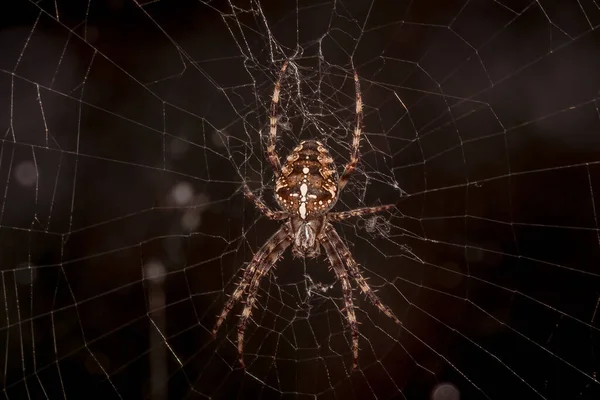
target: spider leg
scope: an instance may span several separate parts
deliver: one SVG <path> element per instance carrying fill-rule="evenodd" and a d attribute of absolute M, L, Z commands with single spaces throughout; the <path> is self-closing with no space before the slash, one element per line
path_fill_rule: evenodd
<path fill-rule="evenodd" d="M 335 221 L 339 221 L 347 219 L 353 217 L 360 217 L 384 211 L 392 209 L 397 206 L 394 204 L 385 205 L 370 207 L 366 207 L 347 211 L 339 212 L 333 212 L 328 214 L 328 220 Z"/>
<path fill-rule="evenodd" d="M 355 313 L 352 295 L 352 289 L 348 275 L 338 251 L 329 238 L 329 235 L 326 233 L 320 237 L 320 241 L 324 248 L 330 261 L 332 267 L 338 279 L 341 283 L 345 306 L 345 310 L 352 335 L 353 364 L 352 369 L 356 369 L 358 364 L 358 347 L 359 337 L 358 324 Z"/>
<path fill-rule="evenodd" d="M 268 143 L 267 148 L 267 152 L 268 158 L 275 172 L 276 177 L 278 176 L 281 169 L 280 161 L 275 149 L 275 141 L 277 133 L 277 109 L 281 86 L 281 81 L 288 65 L 288 59 L 283 64 L 279 73 L 279 76 L 274 88 L 270 110 L 270 115 L 269 122 L 270 126 Z"/>
<path fill-rule="evenodd" d="M 359 266 L 354 259 L 349 249 L 344 243 L 335 229 L 330 223 L 325 228 L 325 235 L 337 252 L 345 261 L 348 268 L 349 274 L 357 283 L 360 289 L 370 302 L 386 315 L 399 325 L 403 323 L 397 318 L 389 307 L 385 305 L 370 287 L 363 275 L 361 274 Z"/>
<path fill-rule="evenodd" d="M 229 313 L 240 299 L 246 290 L 254 276 L 259 273 L 260 270 L 263 266 L 263 261 L 267 259 L 272 255 L 277 252 L 278 247 L 285 243 L 289 243 L 287 226 L 283 226 L 272 236 L 268 240 L 253 257 L 250 263 L 246 269 L 240 282 L 237 286 L 232 295 L 230 296 L 214 326 L 212 332 L 213 336 L 216 336 L 217 332 Z"/>
<path fill-rule="evenodd" d="M 287 218 L 286 212 L 280 211 L 274 211 L 269 208 L 265 203 L 252 192 L 248 186 L 244 182 L 243 188 L 245 197 L 249 200 L 253 202 L 256 208 L 268 218 L 274 220 L 281 220 Z"/>
<path fill-rule="evenodd" d="M 363 119 L 362 100 L 359 79 L 357 74 L 354 70 L 354 78 L 356 98 L 356 119 L 353 137 L 352 148 L 349 161 L 346 165 L 343 173 L 339 180 L 338 187 L 338 194 L 344 188 L 350 176 L 355 169 L 358 162 L 359 154 L 360 140 L 362 132 L 362 123 Z"/>
<path fill-rule="evenodd" d="M 252 310 L 257 299 L 257 296 L 261 281 L 274 265 L 281 255 L 291 243 L 291 239 L 287 236 L 286 239 L 280 242 L 276 247 L 263 261 L 252 278 L 248 291 L 248 295 L 239 321 L 237 330 L 238 334 L 237 346 L 238 346 L 239 361 L 242 368 L 245 368 L 245 364 L 243 359 L 244 339 L 245 331 L 247 323 L 252 314 Z"/>

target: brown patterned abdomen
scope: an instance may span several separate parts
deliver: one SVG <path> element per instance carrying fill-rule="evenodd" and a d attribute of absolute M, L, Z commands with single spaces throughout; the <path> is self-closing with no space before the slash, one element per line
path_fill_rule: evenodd
<path fill-rule="evenodd" d="M 289 155 L 276 184 L 276 198 L 280 206 L 289 213 L 305 219 L 323 214 L 333 207 L 337 199 L 337 193 L 338 177 L 333 160 L 328 150 L 322 143 L 312 140 L 301 142 Z"/>

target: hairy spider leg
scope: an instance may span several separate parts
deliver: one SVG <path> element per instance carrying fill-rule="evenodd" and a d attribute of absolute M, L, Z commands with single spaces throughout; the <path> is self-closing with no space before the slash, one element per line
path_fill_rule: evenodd
<path fill-rule="evenodd" d="M 380 212 L 392 209 L 397 206 L 394 204 L 385 205 L 369 207 L 360 208 L 347 211 L 329 213 L 327 218 L 331 221 L 341 221 L 353 217 L 361 217 Z"/>
<path fill-rule="evenodd" d="M 323 246 L 330 261 L 330 263 L 338 279 L 341 283 L 345 306 L 344 308 L 351 331 L 352 337 L 352 344 L 353 360 L 352 369 L 355 370 L 358 364 L 358 347 L 359 335 L 358 324 L 354 308 L 352 293 L 352 289 L 347 271 L 344 267 L 343 262 L 339 254 L 334 245 L 330 242 L 329 237 L 325 234 L 320 236 L 320 241 Z"/>
<path fill-rule="evenodd" d="M 296 237 L 292 233 L 293 225 L 288 221 L 267 241 L 253 257 L 235 290 L 226 303 L 213 329 L 214 336 L 237 302 L 247 293 L 246 299 L 238 325 L 237 345 L 240 365 L 245 368 L 243 357 L 245 329 L 257 299 L 261 281 Z M 349 250 L 331 224 L 327 223 L 317 235 L 317 241 L 325 248 L 330 264 L 342 286 L 346 315 L 352 334 L 353 369 L 357 368 L 359 334 L 352 294 L 351 278 L 356 281 L 360 289 L 373 304 L 386 315 L 400 325 L 401 323 L 388 307 L 384 305 L 368 284 Z M 361 96 L 358 76 L 355 70 L 354 77 L 356 96 L 356 125 L 354 131 L 351 154 L 342 176 L 338 182 L 337 191 L 332 187 L 333 192 L 339 193 L 356 167 L 358 161 L 362 121 L 363 117 Z M 280 174 L 281 164 L 275 150 L 275 141 L 277 133 L 277 109 L 282 79 L 288 64 L 287 60 L 282 67 L 273 94 L 270 118 L 270 129 L 267 150 L 270 162 L 274 169 L 277 178 Z M 352 217 L 368 215 L 394 208 L 396 205 L 384 205 L 328 214 L 330 221 L 339 221 Z M 243 188 L 245 196 L 254 203 L 258 210 L 271 219 L 281 220 L 291 216 L 285 211 L 273 211 L 244 184 Z"/>
<path fill-rule="evenodd" d="M 370 288 L 367 281 L 361 273 L 359 266 L 354 259 L 350 251 L 341 238 L 335 229 L 331 224 L 327 224 L 324 230 L 329 241 L 336 250 L 339 255 L 344 259 L 350 276 L 356 281 L 361 291 L 373 305 L 399 325 L 403 324 L 394 314 L 389 307 L 384 304 L 376 294 L 374 290 Z"/>
<path fill-rule="evenodd" d="M 356 98 L 356 111 L 355 109 L 356 117 L 351 152 L 349 161 L 346 165 L 343 173 L 339 180 L 338 187 L 338 194 L 345 186 L 350 176 L 355 169 L 358 162 L 360 142 L 362 131 L 363 113 L 362 100 L 358 75 L 356 71 L 354 71 L 355 94 Z"/>
<path fill-rule="evenodd" d="M 289 62 L 287 59 L 283 64 L 280 71 L 279 76 L 274 89 L 271 103 L 269 123 L 270 125 L 269 136 L 267 148 L 267 152 L 268 158 L 274 170 L 275 177 L 278 177 L 280 173 L 281 167 L 280 161 L 275 148 L 275 141 L 277 133 L 277 108 L 279 100 L 281 81 L 287 68 Z M 244 184 L 244 194 L 249 200 L 253 201 L 256 207 L 266 216 L 270 219 L 277 220 L 285 219 L 286 217 L 284 212 L 270 210 L 268 206 L 254 194 L 246 184 Z"/>
<path fill-rule="evenodd" d="M 251 261 L 244 272 L 243 276 L 236 288 L 226 303 L 212 331 L 213 336 L 216 336 L 217 332 L 229 313 L 240 299 L 249 285 L 253 276 L 259 273 L 260 269 L 265 267 L 263 261 L 269 259 L 272 254 L 276 253 L 279 245 L 290 241 L 288 231 L 289 229 L 287 225 L 284 225 L 274 234 L 268 240 L 253 257 Z"/>
<path fill-rule="evenodd" d="M 275 146 L 277 131 L 277 109 L 280 97 L 281 81 L 287 68 L 289 62 L 287 59 L 283 64 L 279 73 L 279 76 L 274 89 L 271 103 L 269 123 L 270 125 L 267 152 L 268 158 L 274 170 L 275 176 L 278 177 L 281 170 L 281 166 L 279 158 L 276 152 Z"/>
<path fill-rule="evenodd" d="M 254 305 L 256 301 L 259 288 L 262 280 L 265 276 L 275 264 L 284 251 L 288 248 L 291 243 L 291 239 L 287 237 L 277 245 L 269 255 L 265 258 L 252 277 L 244 307 L 239 321 L 237 330 L 238 336 L 237 342 L 240 367 L 245 368 L 245 364 L 243 359 L 244 341 L 245 330 L 248 321 L 251 316 Z"/>
<path fill-rule="evenodd" d="M 274 220 L 282 220 L 287 218 L 287 214 L 283 211 L 274 211 L 269 208 L 265 203 L 252 192 L 248 186 L 244 182 L 243 188 L 245 196 L 248 200 L 252 201 L 257 209 L 261 212 L 268 218 Z"/>

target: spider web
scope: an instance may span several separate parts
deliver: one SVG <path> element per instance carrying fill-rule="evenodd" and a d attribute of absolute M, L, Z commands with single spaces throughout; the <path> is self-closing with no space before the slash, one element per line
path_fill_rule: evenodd
<path fill-rule="evenodd" d="M 508 0 L 259 2 L 255 1 L 52 1 L 16 2 L 3 10 L 0 37 L 0 120 L 4 133 L 0 147 L 0 180 L 4 185 L 0 211 L 2 394 L 7 398 L 306 398 L 503 399 L 507 398 L 596 399 L 600 394 L 597 372 L 600 364 L 600 233 L 597 214 L 600 182 L 600 5 L 594 0 L 565 2 Z M 298 141 L 314 137 L 328 144 L 340 169 L 349 157 L 354 118 L 353 67 L 360 75 L 365 115 L 360 164 L 334 211 L 398 202 L 397 210 L 335 225 L 372 286 L 403 323 L 400 328 L 354 290 L 360 333 L 359 368 L 351 372 L 351 336 L 344 317 L 341 289 L 324 256 L 316 260 L 293 259 L 288 251 L 261 285 L 259 304 L 246 331 L 244 371 L 237 364 L 235 308 L 214 340 L 210 332 L 243 267 L 279 225 L 261 216 L 239 191 L 244 181 L 273 208 L 273 173 L 264 155 L 270 101 L 279 68 L 286 58 L 291 61 L 282 83 L 277 147 L 282 159 Z"/>

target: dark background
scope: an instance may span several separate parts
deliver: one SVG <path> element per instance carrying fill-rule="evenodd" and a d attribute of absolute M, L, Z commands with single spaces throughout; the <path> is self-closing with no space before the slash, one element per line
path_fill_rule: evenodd
<path fill-rule="evenodd" d="M 600 234 L 597 215 L 600 181 L 600 10 L 594 2 L 460 1 L 239 2 L 159 1 L 142 5 L 123 0 L 13 2 L 0 7 L 0 125 L 4 131 L 0 151 L 0 264 L 1 272 L 0 343 L 2 395 L 8 398 L 360 398 L 456 399 L 505 398 L 600 399 L 597 373 L 600 363 Z M 401 330 L 355 292 L 361 331 L 359 371 L 350 372 L 350 335 L 342 317 L 341 291 L 323 258 L 311 262 L 286 255 L 262 286 L 262 297 L 246 335 L 246 373 L 236 364 L 236 308 L 214 341 L 209 333 L 228 294 L 233 290 L 237 271 L 278 227 L 265 219 L 238 192 L 243 179 L 272 205 L 272 172 L 265 160 L 260 131 L 265 132 L 270 98 L 280 64 L 288 57 L 294 62 L 282 84 L 279 153 L 282 158 L 299 139 L 316 138 L 326 141 L 339 164 L 347 161 L 354 106 L 352 66 L 359 72 L 366 111 L 361 165 L 335 209 L 399 202 L 398 211 L 337 226 L 374 287 L 405 325 Z M 331 289 L 317 295 L 306 277 Z M 194 193 L 183 203 L 174 200 L 173 193 Z"/>

